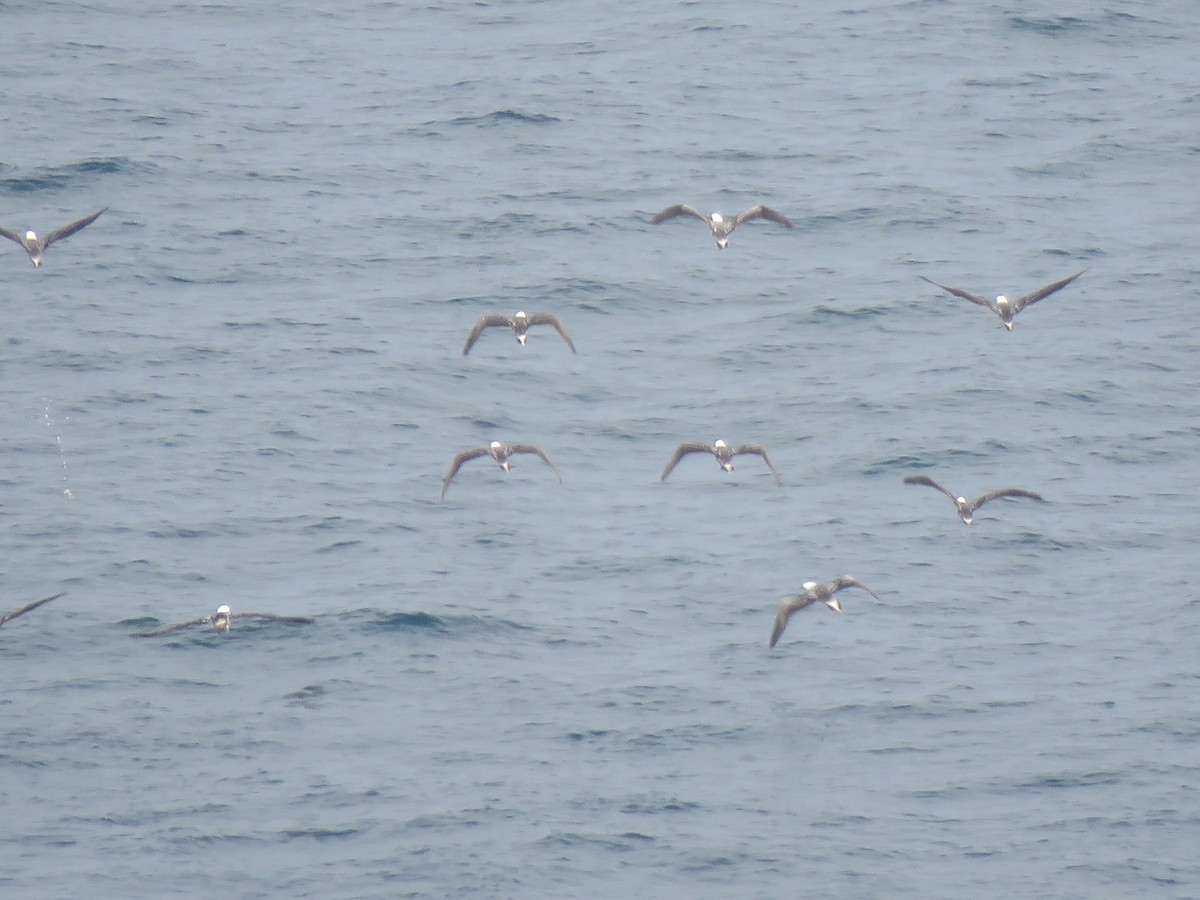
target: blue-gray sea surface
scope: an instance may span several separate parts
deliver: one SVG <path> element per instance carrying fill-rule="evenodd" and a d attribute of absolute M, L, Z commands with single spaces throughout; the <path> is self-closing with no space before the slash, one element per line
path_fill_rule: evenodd
<path fill-rule="evenodd" d="M 49 249 L 40 271 L 9 241 L 0 246 L 0 612 L 62 590 L 67 595 L 0 629 L 0 893 L 6 897 L 255 896 L 739 897 L 1194 896 L 1200 893 L 1200 605 L 1195 568 L 1200 531 L 1200 60 L 1195 2 L 637 2 L 61 3 L 0 1 L 0 225 L 43 232 L 107 206 L 97 223 Z M 880 594 L 845 591 L 842 616 L 818 606 L 797 615 L 774 651 L 766 643 L 781 597 L 847 572 Z M 796 223 L 750 222 L 719 252 L 700 221 L 648 222 L 678 201 L 729 214 L 766 202 Z M 996 315 L 920 281 L 1016 295 L 1087 268 L 1075 283 L 1022 313 L 1010 335 Z M 538 328 L 526 347 L 494 329 L 464 358 L 461 345 L 483 312 L 556 311 L 579 349 Z M 687 457 L 664 483 L 659 473 L 679 441 L 719 439 L 766 446 L 784 486 L 753 456 L 727 475 L 708 457 Z M 441 501 L 442 476 L 455 452 L 496 440 L 537 442 L 563 473 L 521 456 L 507 477 L 488 458 L 464 466 Z M 248 621 L 146 641 L 131 634 L 210 613 L 217 605 L 316 618 L 312 627 Z M 944 496 L 901 480 L 921 472 L 970 497 L 1004 485 L 1038 491 L 1048 502 L 994 501 L 966 528 Z"/>

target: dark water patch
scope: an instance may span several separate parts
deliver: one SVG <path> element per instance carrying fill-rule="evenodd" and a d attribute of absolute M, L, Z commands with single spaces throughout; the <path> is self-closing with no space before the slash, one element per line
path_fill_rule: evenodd
<path fill-rule="evenodd" d="M 1041 34 L 1057 36 L 1070 32 L 1082 32 L 1094 30 L 1094 25 L 1081 19 L 1069 16 L 1031 17 L 1018 15 L 1009 17 L 1008 23 L 1015 31 L 1030 32 Z"/>
<path fill-rule="evenodd" d="M 310 708 L 315 708 L 318 702 L 326 697 L 328 693 L 327 689 L 320 685 L 307 685 L 299 690 L 285 695 L 284 699 L 289 705 Z"/>
<path fill-rule="evenodd" d="M 489 127 L 513 123 L 541 125 L 560 123 L 560 119 L 551 115 L 535 113 L 526 113 L 513 109 L 504 109 L 477 116 L 464 116 L 451 119 L 447 124 L 455 126 L 466 126 Z M 426 126 L 433 126 L 440 123 L 428 122 Z"/>
<path fill-rule="evenodd" d="M 449 630 L 447 622 L 439 617 L 423 612 L 397 612 L 384 615 L 376 619 L 370 626 L 371 631 L 404 631 L 428 629 L 444 632 Z"/>
<path fill-rule="evenodd" d="M 285 830 L 280 834 L 289 839 L 309 839 L 321 842 L 337 839 L 344 839 L 360 835 L 360 829 L 352 828 L 335 829 L 323 828 Z"/>
<path fill-rule="evenodd" d="M 88 159 L 59 166 L 41 168 L 26 175 L 0 177 L 0 193 L 22 194 L 48 190 L 61 190 L 69 188 L 79 188 L 97 181 L 96 176 L 120 174 L 145 174 L 154 170 L 154 166 L 135 162 L 126 157 Z"/>
<path fill-rule="evenodd" d="M 613 835 L 555 831 L 538 840 L 538 844 L 543 846 L 576 848 L 581 847 L 593 847 L 616 852 L 624 852 L 632 850 L 641 845 L 654 842 L 656 838 L 636 832 L 627 832 Z"/>

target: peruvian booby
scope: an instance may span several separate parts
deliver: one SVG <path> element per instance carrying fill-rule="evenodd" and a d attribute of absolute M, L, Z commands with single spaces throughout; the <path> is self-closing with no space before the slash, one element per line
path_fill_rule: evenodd
<path fill-rule="evenodd" d="M 558 478 L 559 482 L 562 482 L 561 474 L 543 450 L 533 444 L 519 444 L 507 445 L 497 441 L 492 441 L 490 446 L 465 450 L 458 453 L 454 458 L 444 477 L 441 495 L 444 498 L 449 485 L 463 464 L 480 457 L 490 455 L 506 474 L 510 469 L 510 457 L 517 454 L 534 454 L 549 466 Z"/>
<path fill-rule="evenodd" d="M 1003 497 L 1016 497 L 1032 499 L 1041 502 L 1045 502 L 1043 497 L 1036 493 L 1022 489 L 1012 488 L 1001 488 L 986 493 L 972 501 L 968 501 L 965 497 L 957 496 L 930 477 L 919 475 L 904 477 L 904 483 L 929 486 L 943 493 L 952 501 L 961 520 L 968 525 L 973 525 L 973 513 L 984 504 L 992 500 Z"/>
<path fill-rule="evenodd" d="M 652 218 L 652 224 L 658 224 L 681 215 L 688 215 L 705 222 L 710 229 L 719 249 L 723 250 L 727 248 L 730 234 L 740 225 L 748 221 L 761 218 L 792 228 L 793 224 L 787 217 L 767 206 L 759 205 L 752 208 L 731 219 L 727 219 L 719 213 L 715 212 L 706 216 L 694 207 L 684 204 L 678 204 L 662 210 Z"/>
<path fill-rule="evenodd" d="M 52 244 L 60 240 L 67 238 L 93 222 L 107 209 L 107 207 L 91 215 L 55 230 L 43 237 L 39 237 L 33 230 L 26 231 L 23 237 L 0 226 L 0 235 L 21 245 L 26 251 L 35 267 L 41 267 L 45 250 Z"/>
<path fill-rule="evenodd" d="M 851 576 L 846 575 L 825 583 L 807 582 L 802 585 L 803 593 L 784 598 L 778 611 L 769 641 L 769 647 L 773 648 L 785 630 L 792 615 L 816 602 L 823 602 L 831 609 L 839 613 L 843 610 L 835 594 L 839 591 L 851 587 L 859 588 L 869 593 L 878 600 L 880 598 L 864 584 Z"/>

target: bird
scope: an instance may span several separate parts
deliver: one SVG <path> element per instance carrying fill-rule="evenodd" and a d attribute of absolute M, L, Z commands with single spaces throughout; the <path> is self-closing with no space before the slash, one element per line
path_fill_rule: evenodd
<path fill-rule="evenodd" d="M 28 230 L 23 237 L 0 226 L 0 235 L 21 245 L 26 251 L 35 267 L 41 267 L 45 250 L 52 244 L 74 234 L 96 220 L 108 208 L 106 207 L 98 212 L 53 231 L 44 237 L 39 237 L 33 230 Z"/>
<path fill-rule="evenodd" d="M 211 625 L 215 632 L 225 633 L 230 630 L 232 619 L 257 619 L 273 621 L 292 625 L 311 624 L 315 621 L 310 617 L 290 616 L 281 616 L 267 613 L 247 612 L 232 612 L 229 605 L 223 604 L 218 607 L 213 615 L 202 617 L 149 632 L 137 633 L 136 637 L 148 638 L 162 636 L 196 626 Z"/>
<path fill-rule="evenodd" d="M 496 313 L 488 313 L 481 317 L 476 323 L 468 337 L 462 352 L 464 356 L 468 354 L 486 328 L 503 326 L 511 328 L 517 340 L 523 347 L 526 343 L 528 330 L 531 326 L 542 325 L 549 325 L 555 328 L 572 352 L 577 352 L 569 334 L 556 315 L 548 312 L 540 312 L 528 315 L 523 311 L 517 311 L 512 318 Z"/>
<path fill-rule="evenodd" d="M 35 601 L 1 616 L 0 617 L 0 627 L 12 620 L 43 605 L 61 597 L 64 593 L 60 593 L 55 595 Z"/>
<path fill-rule="evenodd" d="M 1000 317 L 1008 331 L 1013 331 L 1015 315 L 1025 308 L 1058 291 L 1086 272 L 1086 268 L 1073 275 L 1048 285 L 1021 297 L 1013 302 L 1004 295 L 999 295 L 993 301 L 957 288 L 948 287 L 923 276 L 918 277 L 954 295 L 991 310 Z"/>
<path fill-rule="evenodd" d="M 694 207 L 684 204 L 679 204 L 664 209 L 653 217 L 652 224 L 658 224 L 681 215 L 688 215 L 699 219 L 707 224 L 710 229 L 719 249 L 723 250 L 727 248 L 730 234 L 740 225 L 748 221 L 761 218 L 792 228 L 793 224 L 786 216 L 764 205 L 755 206 L 732 219 L 727 219 L 715 212 L 708 217 Z"/>
<path fill-rule="evenodd" d="M 777 614 L 769 642 L 769 648 L 773 648 L 785 630 L 792 615 L 815 602 L 823 602 L 831 609 L 839 613 L 842 611 L 840 603 L 835 595 L 838 591 L 851 587 L 859 588 L 869 593 L 877 599 L 881 599 L 864 584 L 853 577 L 846 575 L 826 583 L 806 582 L 802 585 L 803 593 L 789 596 L 784 598 Z"/>
<path fill-rule="evenodd" d="M 685 455 L 697 452 L 711 453 L 725 472 L 734 471 L 733 457 L 743 454 L 751 454 L 760 456 L 772 473 L 777 486 L 781 486 L 781 479 L 765 450 L 758 444 L 749 444 L 731 447 L 723 440 L 718 439 L 711 445 L 699 442 L 687 442 L 680 444 L 668 462 L 662 473 L 660 480 L 665 481 L 672 470 Z"/>
<path fill-rule="evenodd" d="M 973 513 L 982 505 L 992 500 L 1005 496 L 1028 498 L 1041 502 L 1045 502 L 1043 497 L 1036 493 L 1021 489 L 1013 488 L 1002 488 L 988 492 L 972 501 L 967 501 L 963 496 L 957 496 L 936 481 L 929 477 L 921 475 L 906 476 L 903 483 L 930 486 L 941 492 L 951 499 L 961 520 L 967 525 L 973 525 Z"/>
<path fill-rule="evenodd" d="M 449 484 L 464 463 L 489 454 L 507 474 L 510 469 L 510 457 L 516 454 L 534 454 L 549 466 L 562 484 L 561 474 L 543 450 L 533 444 L 520 444 L 506 445 L 499 441 L 492 441 L 489 446 L 461 451 L 455 456 L 443 479 L 441 496 L 444 500 Z"/>

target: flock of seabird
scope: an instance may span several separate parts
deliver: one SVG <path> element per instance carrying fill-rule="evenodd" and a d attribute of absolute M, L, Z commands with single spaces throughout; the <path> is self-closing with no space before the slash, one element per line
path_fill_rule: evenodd
<path fill-rule="evenodd" d="M 792 229 L 792 221 L 774 209 L 760 204 L 730 219 L 717 212 L 706 215 L 688 204 L 676 204 L 662 210 L 650 220 L 655 225 L 685 215 L 706 223 L 720 251 L 728 248 L 730 234 L 743 223 L 761 218 Z M 783 598 L 768 642 L 771 649 L 777 644 L 793 614 L 819 601 L 838 613 L 842 609 L 835 593 L 852 586 L 880 598 L 858 579 L 846 575 L 826 583 L 804 582 L 802 593 Z M 511 317 L 496 313 L 486 313 L 477 321 L 468 336 L 462 352 L 465 357 L 488 328 L 509 328 L 521 346 L 526 346 L 529 327 L 546 326 L 554 328 L 573 354 L 576 350 L 574 342 L 559 318 L 551 312 L 526 313 L 520 310 Z M 919 276 L 924 280 L 949 293 L 986 308 L 998 315 L 1009 332 L 1013 330 L 1015 316 L 1027 307 L 1059 291 L 1083 274 L 1086 269 L 1011 301 L 1003 294 L 993 300 Z M 730 445 L 720 438 L 713 443 L 682 442 L 669 459 L 660 478 L 663 482 L 685 456 L 695 453 L 710 453 L 725 473 L 734 471 L 733 459 L 740 455 L 758 455 L 773 475 L 777 487 L 783 482 L 764 448 L 758 444 Z M 467 449 L 456 454 L 444 476 L 440 493 L 443 499 L 452 480 L 465 463 L 489 455 L 506 474 L 510 469 L 510 458 L 523 453 L 539 457 L 562 483 L 561 474 L 544 450 L 534 444 L 493 442 L 487 447 Z M 266 620 L 291 625 L 312 624 L 313 618 L 250 612 L 233 612 L 228 604 L 221 604 L 213 614 L 135 635 L 139 637 L 158 637 L 200 626 L 209 626 L 217 633 L 229 632 L 233 618 Z M 984 504 L 1003 497 L 1022 498 L 1045 502 L 1039 494 L 1019 488 L 999 488 L 970 501 L 951 492 L 929 476 L 905 476 L 904 483 L 931 487 L 946 495 L 953 503 L 962 522 L 972 526 L 975 511 Z M 92 224 L 108 207 L 55 230 L 42 237 L 30 229 L 23 236 L 0 226 L 0 235 L 22 246 L 35 267 L 41 267 L 46 248 Z M 61 593 L 28 604 L 0 617 L 0 626 L 60 597 Z"/>

